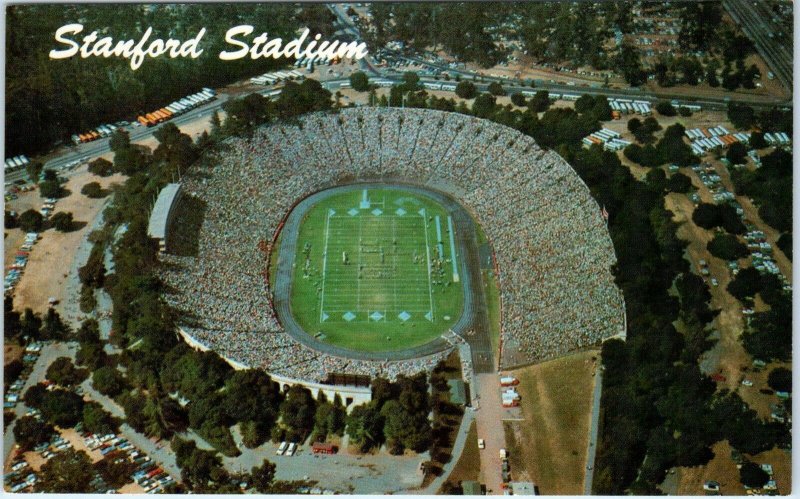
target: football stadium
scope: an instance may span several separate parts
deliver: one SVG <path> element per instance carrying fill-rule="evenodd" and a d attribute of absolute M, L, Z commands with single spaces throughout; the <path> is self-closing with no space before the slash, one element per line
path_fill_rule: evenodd
<path fill-rule="evenodd" d="M 162 277 L 169 289 L 165 299 L 180 312 L 180 331 L 191 343 L 215 350 L 236 366 L 260 367 L 277 376 L 314 383 L 334 383 L 343 376 L 388 377 L 431 369 L 458 345 L 469 344 L 472 359 L 462 359 L 478 373 L 543 361 L 600 343 L 603 339 L 624 334 L 624 302 L 609 270 L 616 260 L 602 211 L 581 179 L 558 154 L 540 149 L 533 139 L 501 125 L 461 114 L 419 109 L 352 108 L 307 115 L 292 124 L 282 123 L 258 129 L 252 138 L 229 138 L 218 155 L 201 162 L 181 179 L 179 202 L 197 206 L 196 250 L 190 253 L 170 251 L 170 246 L 181 243 L 165 236 Z M 500 297 L 498 349 L 492 348 L 483 272 L 493 273 Z M 179 207 L 171 227 L 185 224 Z"/>

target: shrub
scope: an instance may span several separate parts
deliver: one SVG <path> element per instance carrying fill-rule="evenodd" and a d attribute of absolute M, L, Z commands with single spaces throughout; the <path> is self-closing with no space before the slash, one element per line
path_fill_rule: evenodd
<path fill-rule="evenodd" d="M 477 94 L 477 90 L 474 84 L 470 82 L 466 81 L 462 81 L 457 84 L 455 91 L 457 96 L 463 99 L 470 99 L 474 98 Z"/>

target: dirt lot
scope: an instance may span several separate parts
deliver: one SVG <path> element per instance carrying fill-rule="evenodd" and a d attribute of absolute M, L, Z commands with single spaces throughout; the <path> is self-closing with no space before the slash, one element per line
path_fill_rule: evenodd
<path fill-rule="evenodd" d="M 21 360 L 24 354 L 24 348 L 18 345 L 5 343 L 4 346 L 4 366 L 15 360 Z"/>
<path fill-rule="evenodd" d="M 80 193 L 81 188 L 88 182 L 98 182 L 105 190 L 113 184 L 123 182 L 125 177 L 119 174 L 103 178 L 91 174 L 84 170 L 72 175 L 64 186 L 71 194 L 57 202 L 55 211 L 71 212 L 80 229 L 65 233 L 50 229 L 43 233 L 41 238 L 31 251 L 29 260 L 23 275 L 14 291 L 14 305 L 18 311 L 30 306 L 36 313 L 46 310 L 49 296 L 61 301 L 65 299 L 63 286 L 68 270 L 80 241 L 86 234 L 89 222 L 95 218 L 106 199 L 91 199 Z M 42 207 L 38 191 L 32 191 L 21 196 L 11 204 L 12 209 L 16 209 L 16 202 L 27 206 L 33 198 L 36 208 Z M 17 247 L 6 246 L 5 258 L 17 251 Z M 21 229 L 12 229 L 9 233 L 23 234 Z M 13 237 L 24 237 L 19 234 Z"/>
<path fill-rule="evenodd" d="M 592 399 L 594 363 L 592 359 L 600 354 L 597 350 L 579 353 L 511 372 L 521 381 L 517 388 L 521 396 L 521 405 L 524 422 L 506 422 L 507 434 L 513 434 L 516 445 L 510 443 L 512 475 L 515 480 L 535 482 L 543 495 L 581 495 L 583 490 Z"/>
<path fill-rule="evenodd" d="M 703 495 L 703 483 L 708 480 L 713 480 L 719 482 L 721 495 L 745 495 L 745 490 L 739 479 L 739 472 L 735 464 L 730 457 L 731 447 L 726 440 L 716 444 L 711 448 L 715 456 L 706 466 L 679 469 L 680 478 L 677 495 Z M 781 494 L 789 494 L 791 490 L 791 466 L 787 451 L 774 449 L 751 457 L 752 461 L 758 464 L 771 464 L 773 468 L 773 477 Z"/>

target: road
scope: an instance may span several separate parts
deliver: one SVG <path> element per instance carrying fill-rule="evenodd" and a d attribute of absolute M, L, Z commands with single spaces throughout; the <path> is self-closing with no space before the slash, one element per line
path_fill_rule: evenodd
<path fill-rule="evenodd" d="M 502 422 L 502 408 L 500 392 L 499 377 L 495 372 L 476 375 L 478 385 L 475 389 L 479 395 L 479 405 L 476 409 L 476 425 L 478 437 L 485 440 L 485 449 L 481 450 L 481 481 L 485 484 L 487 495 L 502 495 L 502 462 L 499 455 L 500 449 L 505 448 L 505 434 Z"/>
<path fill-rule="evenodd" d="M 599 365 L 596 371 L 593 398 L 591 419 L 589 433 L 589 443 L 587 453 L 587 461 L 584 488 L 584 495 L 591 495 L 592 491 L 595 462 L 599 428 L 600 405 L 602 389 L 602 379 L 603 367 Z"/>
<path fill-rule="evenodd" d="M 791 25 L 788 28 L 790 34 L 786 36 L 787 27 L 782 26 L 779 19 L 770 10 L 769 3 L 763 1 L 743 0 L 723 0 L 722 4 L 729 14 L 743 30 L 775 75 L 788 90 L 793 88 L 793 59 Z"/>

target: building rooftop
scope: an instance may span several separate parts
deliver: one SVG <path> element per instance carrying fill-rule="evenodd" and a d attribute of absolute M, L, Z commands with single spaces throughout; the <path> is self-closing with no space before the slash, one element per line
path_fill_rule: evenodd
<path fill-rule="evenodd" d="M 511 482 L 510 485 L 513 495 L 537 495 L 536 492 L 534 483 L 530 482 Z"/>
<path fill-rule="evenodd" d="M 482 489 L 480 483 L 473 481 L 462 481 L 461 485 L 462 487 L 463 495 L 482 495 Z"/>
<path fill-rule="evenodd" d="M 450 401 L 455 404 L 462 405 L 466 405 L 466 392 L 465 385 L 463 381 L 459 379 L 448 379 L 448 384 L 450 392 Z"/>

